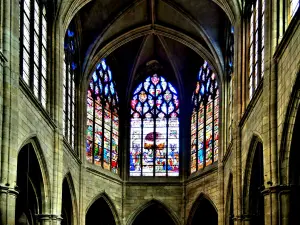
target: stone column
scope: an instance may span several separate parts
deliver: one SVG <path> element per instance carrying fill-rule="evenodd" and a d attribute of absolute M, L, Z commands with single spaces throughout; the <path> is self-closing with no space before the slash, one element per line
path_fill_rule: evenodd
<path fill-rule="evenodd" d="M 48 214 L 40 214 L 36 215 L 36 217 L 40 225 L 59 225 L 61 224 L 61 220 L 63 219 L 60 215 Z"/>
<path fill-rule="evenodd" d="M 241 224 L 246 225 L 250 225 L 251 223 L 251 221 L 253 217 L 253 215 L 248 214 L 244 214 L 242 217 L 242 219 L 243 223 Z"/>
<path fill-rule="evenodd" d="M 15 225 L 15 213 L 16 197 L 18 193 L 15 188 L 16 184 L 17 158 L 18 118 L 18 101 L 19 79 L 19 0 L 1 0 L 0 7 L 0 36 L 0 60 L 1 64 L 0 83 L 1 81 L 0 90 L 1 99 L 0 104 L 0 172 L 0 223 L 4 224 Z"/>
<path fill-rule="evenodd" d="M 15 224 L 15 211 L 16 199 L 19 192 L 15 189 L 8 186 L 6 186 L 0 185 L 0 224 L 6 224 L 11 225 Z"/>

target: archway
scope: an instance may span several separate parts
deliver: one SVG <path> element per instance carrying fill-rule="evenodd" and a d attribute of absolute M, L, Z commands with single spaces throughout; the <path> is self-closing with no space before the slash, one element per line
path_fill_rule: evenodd
<path fill-rule="evenodd" d="M 103 197 L 100 197 L 90 206 L 86 215 L 86 225 L 92 225 L 96 224 L 101 225 L 116 225 L 116 224 L 113 213 L 110 207 L 106 201 Z"/>
<path fill-rule="evenodd" d="M 249 190 L 249 197 L 248 201 L 249 207 L 249 215 L 251 219 L 250 222 L 251 225 L 264 225 L 264 197 L 261 192 L 264 188 L 264 176 L 263 155 L 263 147 L 261 142 L 258 142 L 256 146 L 252 165 L 251 172 Z"/>
<path fill-rule="evenodd" d="M 74 219 L 73 213 L 72 196 L 71 198 L 70 188 L 66 177 L 63 182 L 62 200 L 62 218 L 61 225 L 73 225 L 74 223 L 73 217 Z"/>
<path fill-rule="evenodd" d="M 33 225 L 38 224 L 37 218 L 36 216 L 42 212 L 43 198 L 43 179 L 38 160 L 32 145 L 28 144 L 23 147 L 19 153 L 18 157 L 17 174 L 17 185 L 19 189 L 19 194 L 16 201 L 16 225 L 22 225 L 24 224 L 29 225 Z"/>
<path fill-rule="evenodd" d="M 153 225 L 151 224 L 160 225 L 175 225 L 175 223 L 174 221 L 167 211 L 164 206 L 156 202 L 153 202 L 153 204 L 151 204 L 139 213 L 134 220 L 135 221 L 131 224 L 134 225 Z"/>
<path fill-rule="evenodd" d="M 291 225 L 293 225 L 300 224 L 300 214 L 299 216 L 300 206 L 299 204 L 300 200 L 300 162 L 299 164 L 300 152 L 299 150 L 300 142 L 299 136 L 300 132 L 300 109 L 298 109 L 298 110 L 295 122 L 294 127 L 292 138 L 290 156 L 289 175 L 289 179 L 291 187 L 290 209 L 290 216 L 289 220 Z"/>
<path fill-rule="evenodd" d="M 194 206 L 192 210 L 191 219 L 189 224 L 194 225 L 200 224 L 211 225 L 218 225 L 218 214 L 214 206 L 211 202 L 210 200 L 203 196 L 201 196 L 198 201 L 194 204 Z"/>

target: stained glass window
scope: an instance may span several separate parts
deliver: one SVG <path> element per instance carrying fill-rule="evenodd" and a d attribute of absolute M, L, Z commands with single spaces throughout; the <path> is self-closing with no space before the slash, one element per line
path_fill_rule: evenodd
<path fill-rule="evenodd" d="M 119 153 L 118 150 L 119 128 L 118 105 L 118 97 L 112 77 L 112 73 L 104 58 L 98 65 L 92 76 L 87 93 L 87 129 L 86 152 L 86 158 L 88 162 L 98 165 L 105 169 L 110 170 L 115 173 L 118 173 L 118 157 Z"/>
<path fill-rule="evenodd" d="M 21 12 L 20 17 L 20 43 L 21 47 L 20 58 L 20 73 L 21 77 L 24 81 L 27 84 L 44 107 L 46 107 L 46 94 L 47 72 L 47 25 L 46 10 L 45 6 L 40 1 L 36 0 L 21 0 L 20 3 Z"/>
<path fill-rule="evenodd" d="M 250 21 L 249 44 L 249 98 L 251 99 L 260 82 L 263 77 L 264 73 L 264 34 L 265 12 L 265 0 L 257 0 L 251 5 L 250 16 Z"/>
<path fill-rule="evenodd" d="M 75 78 L 78 71 L 78 65 L 79 67 L 78 58 L 78 43 L 77 36 L 75 33 L 76 30 L 74 22 L 72 21 L 67 30 L 65 35 L 64 46 L 64 53 L 63 76 L 63 108 L 64 106 L 63 113 L 63 126 L 64 136 L 71 146 L 74 148 L 74 142 L 75 120 Z"/>
<path fill-rule="evenodd" d="M 131 132 L 130 155 L 130 176 L 179 176 L 179 100 L 177 92 L 172 84 L 166 81 L 165 78 L 154 73 L 152 76 L 147 77 L 145 81 L 138 85 L 133 94 L 131 102 Z"/>
<path fill-rule="evenodd" d="M 232 25 L 227 39 L 226 53 L 227 75 L 227 77 L 229 82 L 228 89 L 228 126 L 229 130 L 228 141 L 231 142 L 232 138 L 232 113 L 232 106 L 233 94 L 232 90 L 233 76 L 233 70 L 234 50 L 234 29 Z"/>
<path fill-rule="evenodd" d="M 211 69 L 207 62 L 205 61 L 199 72 L 198 79 L 196 84 L 196 88 L 193 94 L 192 100 L 193 106 L 193 110 L 191 118 L 191 173 L 195 172 L 209 165 L 210 165 L 218 160 L 218 151 L 219 129 L 219 94 L 218 85 L 215 73 Z"/>

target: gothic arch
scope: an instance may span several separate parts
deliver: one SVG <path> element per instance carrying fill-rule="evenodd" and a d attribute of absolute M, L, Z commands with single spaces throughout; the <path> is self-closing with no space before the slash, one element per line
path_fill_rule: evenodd
<path fill-rule="evenodd" d="M 296 117 L 297 117 L 297 113 L 300 113 L 300 71 L 299 71 L 296 78 L 295 83 L 292 90 L 286 112 L 285 117 L 284 123 L 282 131 L 282 136 L 280 146 L 279 164 L 280 172 L 280 183 L 283 184 L 289 184 L 290 182 L 290 170 L 289 172 L 290 164 L 290 158 L 292 143 L 292 139 L 295 127 Z"/>
<path fill-rule="evenodd" d="M 249 210 L 249 195 L 250 183 L 252 168 L 253 163 L 256 150 L 259 143 L 263 143 L 261 138 L 257 135 L 259 134 L 254 134 L 251 140 L 250 145 L 248 152 L 245 168 L 244 176 L 243 189 L 243 200 L 244 200 L 243 204 L 245 213 L 247 214 Z"/>
<path fill-rule="evenodd" d="M 24 140 L 18 149 L 18 154 L 19 156 L 21 150 L 27 145 L 30 145 L 34 151 L 34 153 L 36 156 L 42 176 L 42 194 L 43 210 L 47 210 L 50 209 L 51 205 L 51 191 L 50 178 L 46 161 L 46 159 L 43 152 L 44 152 L 40 144 L 39 138 L 34 134 L 32 134 Z"/>
<path fill-rule="evenodd" d="M 113 202 L 106 192 L 105 191 L 101 193 L 94 197 L 87 207 L 85 211 L 85 216 L 86 216 L 88 212 L 91 207 L 97 200 L 102 199 L 103 199 L 108 206 L 109 207 L 114 219 L 116 225 L 121 225 L 121 222 L 118 215 L 117 210 Z"/>
<path fill-rule="evenodd" d="M 151 200 L 140 206 L 133 212 L 131 214 L 126 224 L 128 225 L 132 225 L 137 217 L 146 209 L 151 206 L 156 205 L 164 209 L 164 210 L 167 214 L 173 221 L 175 225 L 180 225 L 180 222 L 176 214 L 168 207 L 165 204 L 158 200 L 154 199 Z"/>
<path fill-rule="evenodd" d="M 187 221 L 187 225 L 192 225 L 193 223 L 194 218 L 199 207 L 203 201 L 207 201 L 213 208 L 217 216 L 218 214 L 218 210 L 216 206 L 209 196 L 208 195 L 204 193 L 200 193 L 200 194 L 193 204 L 190 210 Z M 218 217 L 217 220 L 218 222 Z"/>
<path fill-rule="evenodd" d="M 66 181 L 68 185 L 69 191 L 71 195 L 72 205 L 73 211 L 73 215 L 77 215 L 78 213 L 78 208 L 76 194 L 75 187 L 74 185 L 72 176 L 70 172 L 68 172 L 64 177 L 62 184 L 63 186 L 64 181 Z M 74 225 L 77 224 L 77 216 L 74 216 L 73 219 Z"/>

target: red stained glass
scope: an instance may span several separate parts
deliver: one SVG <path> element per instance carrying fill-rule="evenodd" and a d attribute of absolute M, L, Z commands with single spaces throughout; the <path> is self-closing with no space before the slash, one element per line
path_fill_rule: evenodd
<path fill-rule="evenodd" d="M 96 71 L 93 75 L 89 87 L 87 94 L 87 136 L 86 157 L 88 161 L 100 166 L 115 173 L 118 173 L 118 146 L 119 124 L 117 113 L 118 113 L 118 98 L 115 90 L 115 86 L 112 80 L 112 74 L 104 59 L 97 65 Z M 104 87 L 104 92 L 102 91 L 102 87 Z"/>
<path fill-rule="evenodd" d="M 206 166 L 210 165 L 218 160 L 218 122 L 219 105 L 218 92 L 218 88 L 217 81 L 215 75 L 210 68 L 207 62 L 204 62 L 203 66 L 201 67 L 199 72 L 198 79 L 195 90 L 193 94 L 192 103 L 194 107 L 191 119 L 191 173 L 195 172 L 200 169 L 202 169 Z M 198 138 L 195 136 L 198 135 Z"/>
<path fill-rule="evenodd" d="M 155 74 L 145 80 L 147 81 L 140 84 L 134 92 L 134 95 L 131 101 L 131 113 L 132 117 L 131 122 L 130 164 L 130 176 L 179 176 L 179 122 L 178 118 L 179 112 L 179 102 L 177 93 L 173 86 L 162 77 Z"/>

